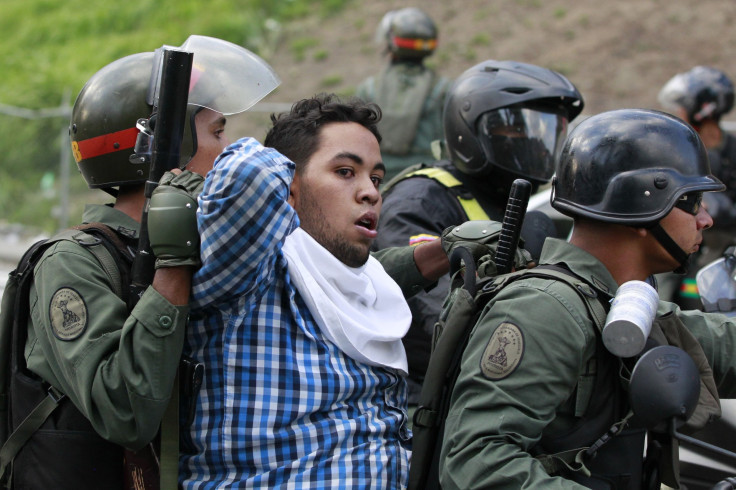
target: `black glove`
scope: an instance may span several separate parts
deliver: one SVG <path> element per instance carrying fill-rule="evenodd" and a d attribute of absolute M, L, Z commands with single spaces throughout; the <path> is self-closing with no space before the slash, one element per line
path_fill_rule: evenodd
<path fill-rule="evenodd" d="M 197 267 L 201 264 L 199 254 L 199 237 L 196 218 L 197 198 L 203 187 L 204 179 L 201 175 L 185 170 L 178 174 L 166 172 L 151 197 L 148 215 L 148 230 L 151 249 L 156 257 L 155 268 L 185 266 Z"/>

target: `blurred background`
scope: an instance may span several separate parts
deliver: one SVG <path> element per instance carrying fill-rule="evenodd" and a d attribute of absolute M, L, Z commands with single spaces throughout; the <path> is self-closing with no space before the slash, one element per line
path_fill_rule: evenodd
<path fill-rule="evenodd" d="M 85 202 L 107 202 L 110 198 L 102 191 L 88 191 L 69 152 L 68 123 L 71 106 L 86 80 L 101 67 L 125 55 L 183 43 L 191 33 L 217 37 L 245 46 L 265 58 L 282 78 L 283 84 L 250 112 L 231 118 L 227 127 L 231 141 L 245 135 L 264 138 L 270 112 L 285 110 L 295 100 L 325 91 L 351 96 L 364 78 L 379 71 L 386 60 L 374 39 L 377 26 L 386 11 L 407 6 L 420 6 L 437 21 L 440 45 L 426 63 L 450 79 L 484 59 L 510 59 L 541 65 L 561 72 L 575 83 L 585 98 L 584 116 L 619 107 L 659 108 L 656 95 L 671 76 L 701 63 L 719 68 L 732 78 L 736 76 L 732 53 L 736 47 L 736 4 L 731 0 L 708 0 L 697 4 L 686 0 L 494 0 L 424 0 L 420 3 L 385 0 L 362 1 L 356 0 L 141 0 L 133 2 L 66 0 L 3 0 L 0 8 L 0 213 L 0 288 L 8 270 L 1 263 L 14 262 L 29 241 L 78 222 Z M 724 117 L 726 130 L 736 127 L 734 113 Z"/>

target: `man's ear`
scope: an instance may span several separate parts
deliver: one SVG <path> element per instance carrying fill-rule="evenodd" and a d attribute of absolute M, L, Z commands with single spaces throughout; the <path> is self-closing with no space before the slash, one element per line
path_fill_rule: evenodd
<path fill-rule="evenodd" d="M 295 174 L 290 187 L 289 197 L 287 201 L 291 206 L 295 208 L 295 204 L 298 199 L 298 197 L 300 190 L 300 180 L 298 174 Z"/>

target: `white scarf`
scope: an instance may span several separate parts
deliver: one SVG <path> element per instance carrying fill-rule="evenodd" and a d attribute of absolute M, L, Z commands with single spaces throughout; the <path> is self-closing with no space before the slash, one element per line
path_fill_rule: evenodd
<path fill-rule="evenodd" d="M 282 249 L 287 261 L 292 282 L 303 297 L 323 334 L 347 355 L 357 361 L 372 365 L 396 369 L 407 375 L 408 368 L 405 350 L 401 341 L 411 324 L 411 313 L 399 287 L 385 271 L 378 261 L 371 256 L 363 266 L 356 268 L 346 266 L 302 229 L 298 228 L 286 238 Z"/>

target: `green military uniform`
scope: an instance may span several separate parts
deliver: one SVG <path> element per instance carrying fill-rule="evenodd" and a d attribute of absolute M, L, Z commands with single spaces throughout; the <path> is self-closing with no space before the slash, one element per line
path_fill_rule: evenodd
<path fill-rule="evenodd" d="M 30 320 L 25 352 L 28 368 L 66 395 L 91 423 L 97 433 L 106 439 L 131 449 L 138 449 L 153 439 L 168 403 L 182 350 L 188 307 L 172 305 L 150 286 L 130 314 L 126 304 L 115 292 L 97 258 L 82 246 L 68 239 L 56 243 L 45 252 L 34 271 L 34 281 L 30 293 Z M 139 224 L 123 213 L 108 206 L 90 205 L 84 210 L 84 223 L 102 222 L 134 242 L 138 239 Z"/>
<path fill-rule="evenodd" d="M 601 355 L 601 342 L 582 298 L 567 284 L 547 278 L 525 278 L 505 287 L 484 310 L 474 329 L 463 357 L 460 374 L 452 396 L 452 403 L 447 420 L 441 457 L 440 476 L 443 489 L 499 488 L 587 488 L 563 477 L 549 476 L 539 460 L 532 457 L 540 452 L 551 453 L 554 447 L 539 448 L 547 441 L 564 438 L 591 405 L 607 407 L 613 398 L 595 399 L 609 394 L 594 393 L 591 358 L 599 361 L 597 372 L 612 371 L 605 363 L 619 363 L 617 358 Z M 674 304 L 660 301 L 657 316 L 672 312 L 677 315 L 701 344 L 711 366 L 721 397 L 733 397 L 736 393 L 736 359 L 733 355 L 733 347 L 736 343 L 736 326 L 726 317 L 697 311 L 683 312 Z M 541 264 L 564 264 L 573 272 L 601 290 L 614 294 L 618 286 L 604 265 L 585 251 L 558 239 L 547 239 L 540 260 Z M 603 434 L 591 434 L 590 444 Z M 610 392 L 615 391 L 618 380 L 614 379 Z"/>
<path fill-rule="evenodd" d="M 386 166 L 386 181 L 408 166 L 420 162 L 427 163 L 434 160 L 431 150 L 431 142 L 443 138 L 442 114 L 445 98 L 451 84 L 451 80 L 436 75 L 434 71 L 416 62 L 403 62 L 397 61 L 392 63 L 378 75 L 364 80 L 358 87 L 356 95 L 362 99 L 375 102 L 382 109 L 382 118 L 378 125 L 382 136 L 381 149 L 383 162 Z"/>
<path fill-rule="evenodd" d="M 435 283 L 423 277 L 419 271 L 414 260 L 414 247 L 404 246 L 406 247 L 392 247 L 371 253 L 373 257 L 378 260 L 389 275 L 400 287 L 405 298 L 409 298 Z"/>

